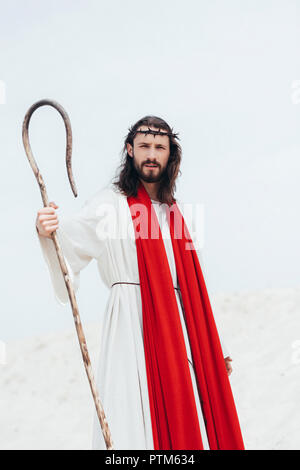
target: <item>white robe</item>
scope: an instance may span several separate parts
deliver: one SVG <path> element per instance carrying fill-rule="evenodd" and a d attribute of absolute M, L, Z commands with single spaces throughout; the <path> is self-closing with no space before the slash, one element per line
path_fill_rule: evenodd
<path fill-rule="evenodd" d="M 102 326 L 98 365 L 96 372 L 96 381 L 99 394 L 110 428 L 115 450 L 154 449 L 153 442 L 144 353 L 141 291 L 139 285 L 118 284 L 111 287 L 112 283 L 120 281 L 139 283 L 139 275 L 133 223 L 126 197 L 109 184 L 89 198 L 76 214 L 68 218 L 59 217 L 59 226 L 57 233 L 71 277 L 75 291 L 79 288 L 80 272 L 92 259 L 96 259 L 100 276 L 105 285 L 111 288 L 107 302 Z M 52 240 L 38 235 L 44 257 L 48 266 L 56 298 L 63 305 L 68 303 L 69 299 Z M 195 378 L 190 347 L 178 290 L 174 288 L 182 325 L 198 414 L 201 434 L 205 449 L 209 449 Z M 164 242 L 174 286 L 178 286 L 175 263 L 168 224 L 165 214 L 165 205 L 152 200 L 159 222 Z M 99 236 L 100 232 L 107 231 L 107 209 L 112 206 L 118 215 L 116 221 L 118 228 L 126 226 L 127 235 L 122 238 Z M 94 419 L 92 449 L 106 449 L 99 421 L 95 411 Z M 225 347 L 222 342 L 224 358 L 228 355 Z M 200 250 L 197 250 L 201 266 Z M 111 229 L 113 222 L 112 218 L 109 223 Z"/>

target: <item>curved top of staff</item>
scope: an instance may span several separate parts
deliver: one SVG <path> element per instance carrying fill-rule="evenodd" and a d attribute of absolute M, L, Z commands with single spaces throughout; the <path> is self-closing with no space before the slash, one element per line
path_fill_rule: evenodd
<path fill-rule="evenodd" d="M 78 195 L 72 171 L 71 161 L 72 153 L 72 132 L 70 120 L 68 115 L 64 108 L 60 104 L 53 100 L 47 99 L 43 99 L 33 104 L 29 109 L 26 114 L 23 122 L 22 133 L 24 148 L 30 164 L 40 187 L 42 198 L 45 207 L 49 204 L 48 197 L 43 179 L 33 155 L 30 144 L 28 130 L 31 117 L 35 110 L 42 106 L 48 105 L 53 107 L 62 115 L 66 130 L 66 164 L 69 181 L 75 198 Z"/>

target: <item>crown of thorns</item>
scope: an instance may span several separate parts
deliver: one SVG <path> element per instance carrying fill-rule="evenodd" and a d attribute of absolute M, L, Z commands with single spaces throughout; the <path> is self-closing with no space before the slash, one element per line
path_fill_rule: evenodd
<path fill-rule="evenodd" d="M 146 130 L 137 130 L 133 131 L 133 128 L 129 128 L 129 132 L 130 132 L 132 138 L 134 138 L 138 132 L 139 133 L 144 134 L 145 136 L 148 134 L 154 135 L 154 137 L 157 135 L 167 135 L 167 136 L 175 138 L 179 140 L 178 133 L 173 133 L 173 127 L 171 132 L 165 131 L 158 130 L 153 130 L 148 127 L 148 129 Z"/>

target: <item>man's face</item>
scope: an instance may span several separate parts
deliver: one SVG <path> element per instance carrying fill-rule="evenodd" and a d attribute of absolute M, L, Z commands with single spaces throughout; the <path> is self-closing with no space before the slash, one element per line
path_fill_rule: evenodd
<path fill-rule="evenodd" d="M 170 152 L 169 137 L 160 135 L 145 134 L 138 133 L 134 139 L 133 143 L 133 147 L 129 144 L 127 144 L 127 149 L 128 153 L 133 159 L 134 166 L 140 178 L 146 182 L 159 182 L 166 168 Z M 148 130 L 148 126 L 140 126 L 138 130 Z M 153 127 L 149 128 L 153 130 L 160 130 Z M 162 132 L 166 132 L 163 129 Z"/>

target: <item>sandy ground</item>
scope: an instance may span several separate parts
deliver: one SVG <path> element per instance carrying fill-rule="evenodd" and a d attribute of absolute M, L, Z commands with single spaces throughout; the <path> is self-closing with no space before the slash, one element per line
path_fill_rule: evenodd
<path fill-rule="evenodd" d="M 300 379 L 300 289 L 269 290 L 226 295 L 220 294 L 211 298 L 215 313 L 232 356 L 234 371 L 230 379 L 235 398 L 245 443 L 247 449 L 300 449 L 300 409 L 299 405 Z M 6 344 L 7 361 L 5 365 L 0 365 L 0 387 L 1 391 L 0 408 L 0 449 L 90 449 L 94 407 L 74 327 L 71 331 Z M 95 374 L 98 358 L 100 324 L 83 325 Z"/>

